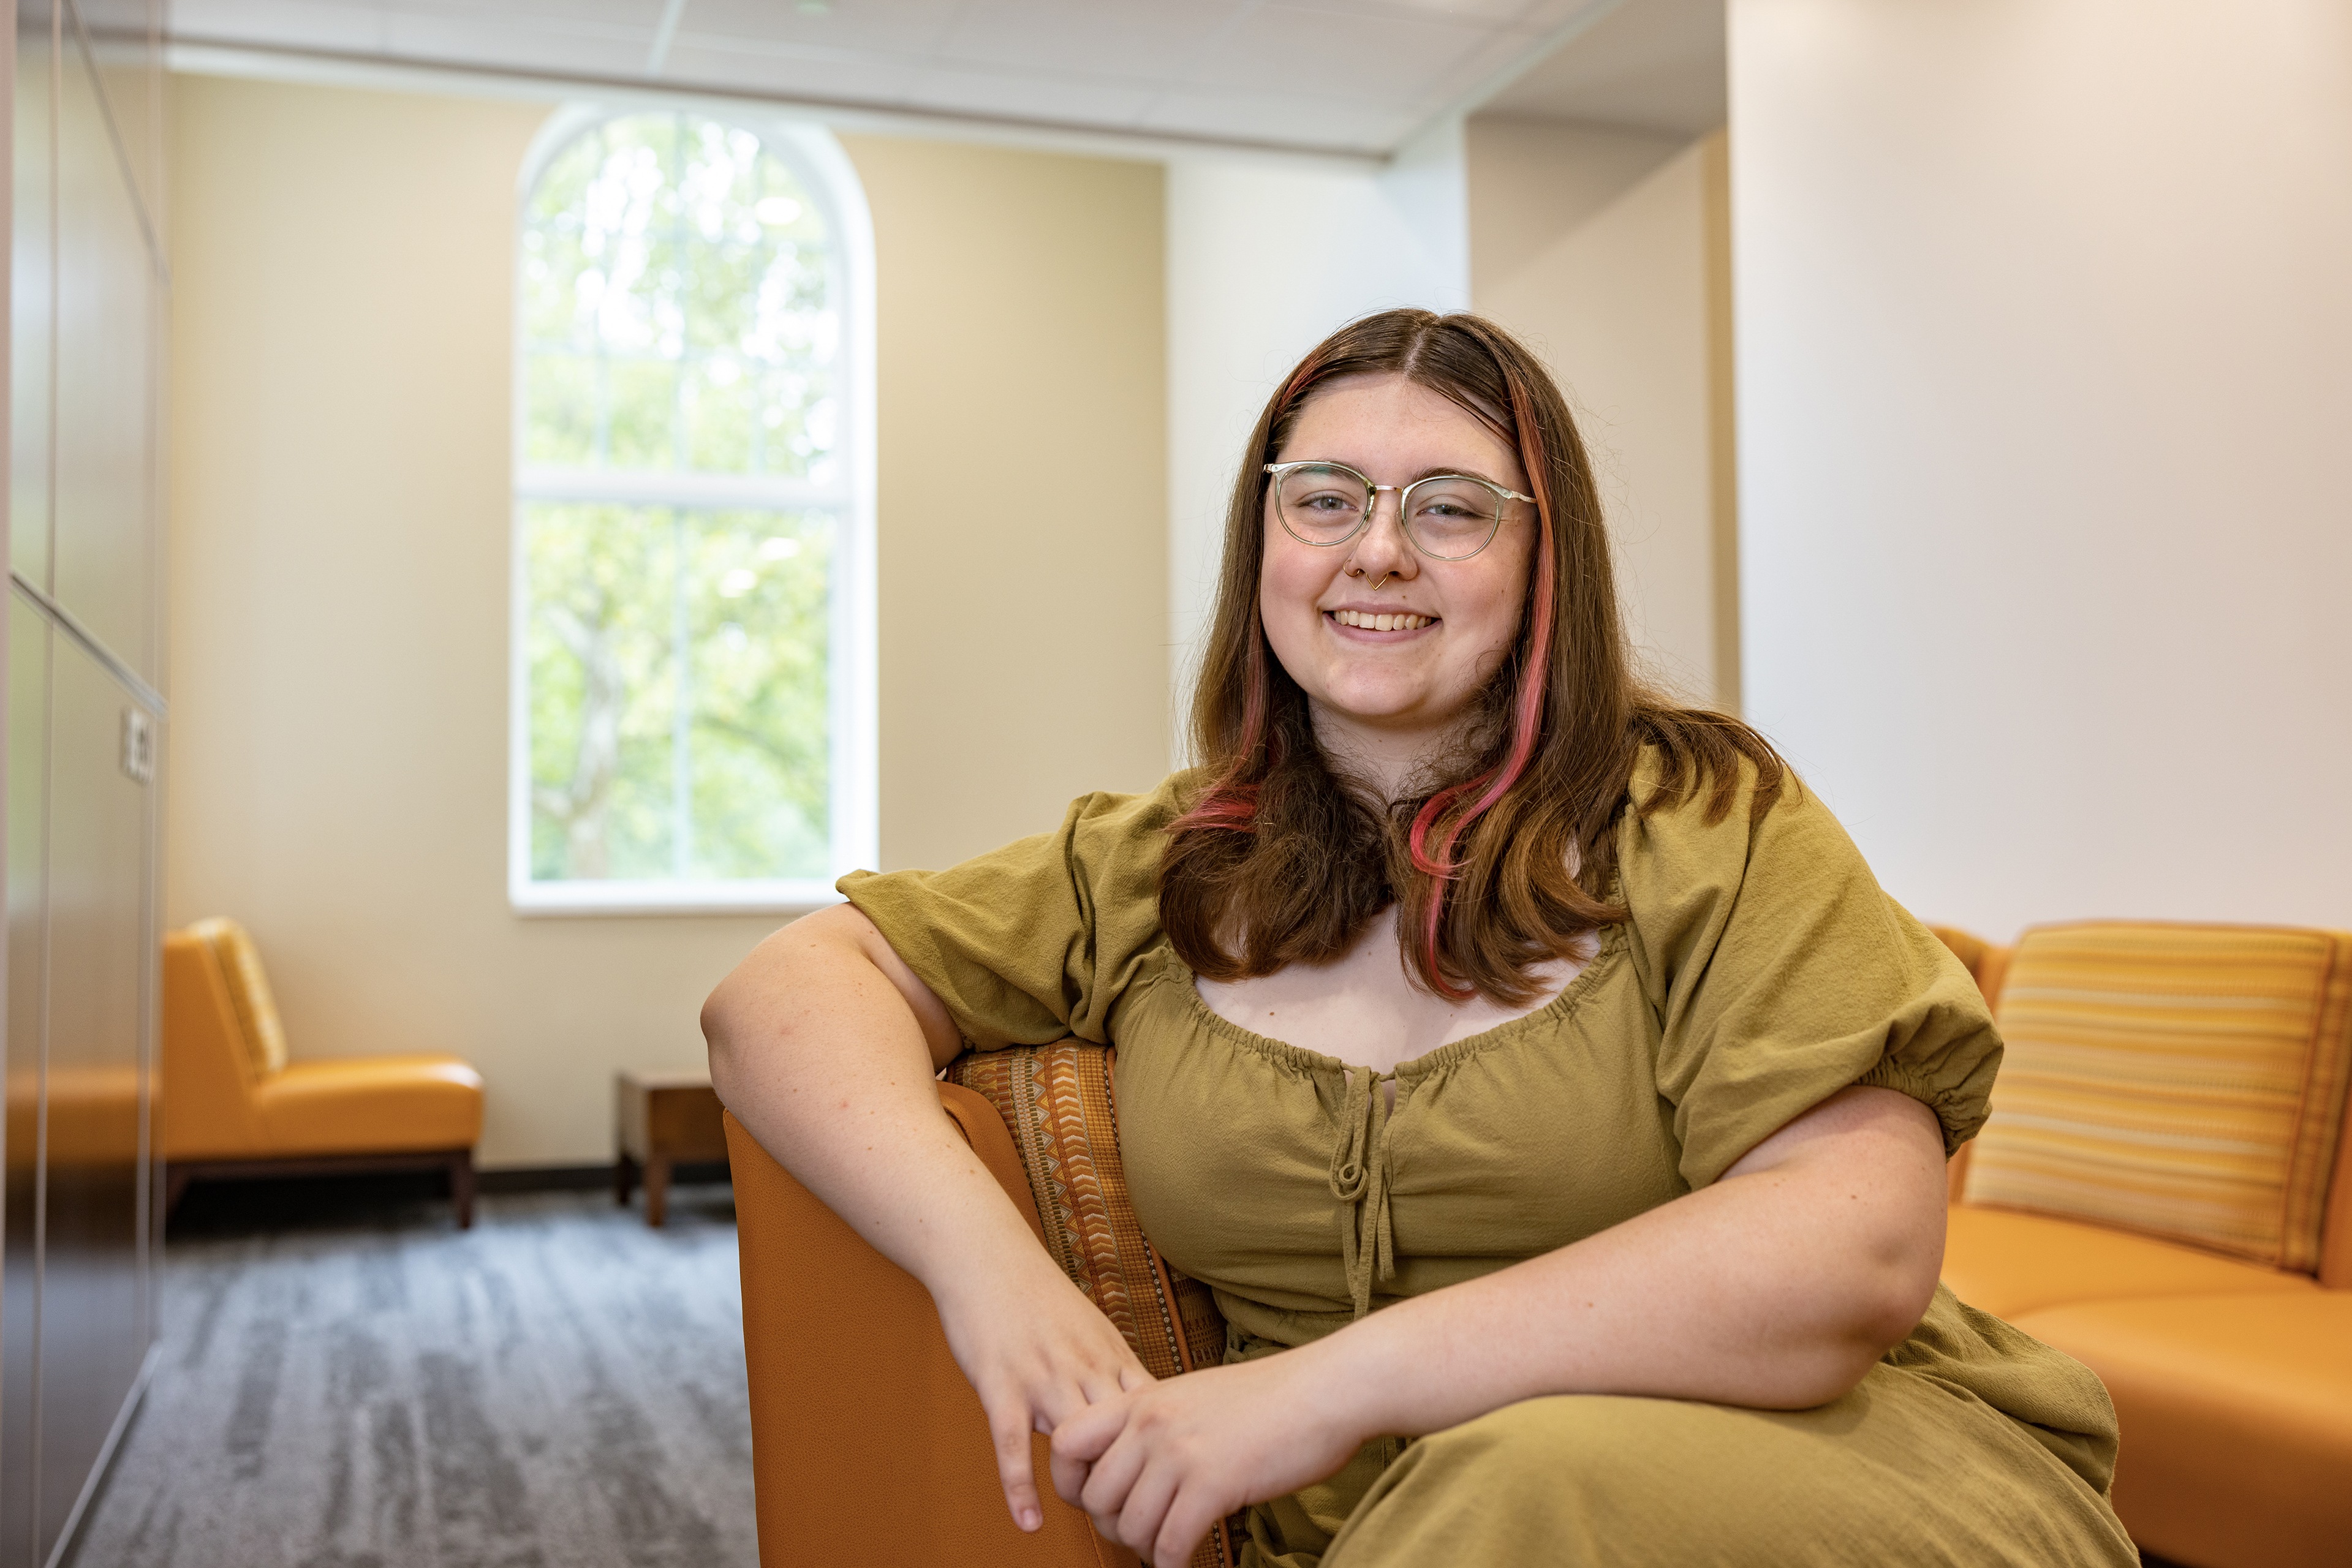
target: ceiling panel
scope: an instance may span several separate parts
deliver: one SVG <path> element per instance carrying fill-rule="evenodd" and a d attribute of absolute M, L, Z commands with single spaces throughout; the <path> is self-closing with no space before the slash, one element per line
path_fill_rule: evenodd
<path fill-rule="evenodd" d="M 383 16 L 376 8 L 365 5 L 324 3 L 320 0 L 175 0 L 169 15 L 173 36 L 340 52 L 378 53 L 383 49 Z"/>
<path fill-rule="evenodd" d="M 1206 49 L 1188 75 L 1192 84 L 1273 94 L 1304 92 L 1321 97 L 1372 96 L 1417 100 L 1425 96 L 1432 81 L 1474 53 L 1487 37 L 1480 29 L 1439 18 L 1367 16 L 1341 19 L 1328 12 L 1266 5 L 1243 17 Z"/>
<path fill-rule="evenodd" d="M 1692 135 L 1702 134 L 1724 124 L 1727 118 L 1725 0 L 1635 0 L 1608 14 L 1549 57 L 1538 62 L 1486 103 L 1486 112 L 1581 120 Z"/>
<path fill-rule="evenodd" d="M 388 15 L 383 26 L 383 49 L 397 57 L 436 60 L 460 60 L 544 73 L 604 77 L 635 75 L 642 70 L 650 52 L 653 29 L 589 20 L 459 16 L 407 7 Z"/>
<path fill-rule="evenodd" d="M 1540 51 L 1580 16 L 1607 7 L 1610 0 L 687 0 L 658 72 L 652 58 L 666 0 L 175 0 L 173 33 L 181 39 L 596 78 L 640 79 L 783 98 L 1329 151 L 1382 152 Z M 1695 0 L 1626 0 L 1590 33 L 1615 51 L 1601 73 L 1619 99 L 1686 89 Z M 1541 112 L 1565 91 L 1608 97 L 1556 59 L 1526 75 L 1510 112 Z M 1665 18 L 1645 34 L 1623 21 L 1655 10 Z M 1718 60 L 1721 0 L 1712 3 Z M 1683 102 L 1659 112 L 1695 113 Z"/>
<path fill-rule="evenodd" d="M 914 59 L 933 55 L 968 5 L 968 0 L 839 0 L 821 15 L 803 11 L 791 0 L 688 0 L 680 21 L 680 34 L 719 35 L 734 38 L 869 52 Z M 650 0 L 650 7 L 658 16 L 659 0 Z"/>
<path fill-rule="evenodd" d="M 942 44 L 942 54 L 962 61 L 1001 63 L 1059 73 L 1075 79 L 1105 77 L 1134 82 L 1166 82 L 1200 53 L 1248 6 L 1235 3 L 1167 4 L 1160 0 L 1102 0 L 1095 5 L 1074 8 L 1066 0 L 981 0 L 970 5 Z"/>
<path fill-rule="evenodd" d="M 825 102 L 849 101 L 892 108 L 899 105 L 909 70 L 904 60 L 841 50 L 777 45 L 680 31 L 673 45 L 662 79 L 714 89 L 782 98 L 803 97 Z"/>

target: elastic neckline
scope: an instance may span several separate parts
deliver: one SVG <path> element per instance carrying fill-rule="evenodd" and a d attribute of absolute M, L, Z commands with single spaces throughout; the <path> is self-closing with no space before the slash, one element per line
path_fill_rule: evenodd
<path fill-rule="evenodd" d="M 1373 1083 L 1392 1079 L 1408 1087 L 1531 1029 L 1563 1020 L 1605 972 L 1622 958 L 1626 946 L 1626 929 L 1622 923 L 1601 927 L 1601 943 L 1592 959 L 1545 1006 L 1401 1062 L 1390 1071 L 1371 1074 Z M 1169 978 L 1179 984 L 1195 1018 L 1215 1034 L 1292 1071 L 1314 1074 L 1345 1074 L 1370 1071 L 1368 1067 L 1257 1033 L 1214 1012 L 1198 992 L 1195 976 L 1171 947 L 1163 946 Z"/>

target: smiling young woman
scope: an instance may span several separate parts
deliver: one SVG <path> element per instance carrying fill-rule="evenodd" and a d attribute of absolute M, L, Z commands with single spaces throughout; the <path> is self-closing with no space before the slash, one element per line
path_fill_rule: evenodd
<path fill-rule="evenodd" d="M 1029 1432 L 1052 1433 L 1055 1488 L 1155 1563 L 1181 1563 L 1214 1519 L 1248 1508 L 1248 1567 L 1803 1563 L 2136 1563 L 2105 1497 L 2116 1448 L 2113 1410 L 2095 1376 L 1940 1288 L 1945 1156 L 1980 1125 L 2000 1045 L 1967 972 L 1880 890 L 1838 825 L 1750 728 L 1653 695 L 1631 674 L 1591 469 L 1557 388 L 1521 346 L 1477 318 L 1396 310 L 1349 325 L 1309 355 L 1271 400 L 1244 453 L 1193 733 L 1200 762 L 1147 795 L 1084 797 L 1055 831 L 945 871 L 844 878 L 849 906 L 805 918 L 764 942 L 705 1007 L 715 1077 L 731 1110 L 803 1183 L 932 1291 L 951 1347 L 989 1413 L 1010 1509 L 1025 1529 L 1038 1521 Z M 1230 1329 L 1225 1366 L 1157 1384 L 1058 1269 L 938 1110 L 929 1074 L 958 1053 L 1072 1036 L 1117 1046 L 1120 1150 L 1139 1219 L 1169 1261 L 1213 1288 Z"/>

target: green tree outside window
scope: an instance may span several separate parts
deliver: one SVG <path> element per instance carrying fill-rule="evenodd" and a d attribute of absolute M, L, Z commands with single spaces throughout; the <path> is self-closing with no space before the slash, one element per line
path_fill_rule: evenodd
<path fill-rule="evenodd" d="M 517 506 L 521 723 L 518 823 L 526 820 L 529 884 L 827 881 L 836 871 L 834 815 L 842 546 L 854 515 L 845 464 L 843 250 L 803 177 L 757 132 L 691 112 L 633 113 L 588 124 L 546 160 L 525 200 L 520 231 Z"/>

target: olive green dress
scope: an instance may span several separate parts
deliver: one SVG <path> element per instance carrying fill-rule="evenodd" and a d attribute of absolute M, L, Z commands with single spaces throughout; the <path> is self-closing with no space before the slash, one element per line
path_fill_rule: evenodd
<path fill-rule="evenodd" d="M 983 1050 L 1075 1037 L 1116 1045 L 1119 1146 L 1139 1220 L 1171 1263 L 1211 1286 L 1230 1326 L 1229 1362 L 1302 1344 L 1388 1302 L 1463 1281 L 1576 1241 L 1714 1181 L 1762 1138 L 1848 1084 L 1888 1086 L 1931 1107 L 1954 1149 L 1981 1124 L 2001 1045 L 1966 970 L 1881 890 L 1838 823 L 1811 794 L 1794 790 L 1755 823 L 1746 796 L 1713 825 L 1695 802 L 1622 819 L 1617 895 L 1631 919 L 1601 932 L 1597 955 L 1549 1005 L 1376 1075 L 1236 1026 L 1209 1011 L 1157 922 L 1156 869 L 1184 775 L 1143 796 L 1093 795 L 1074 802 L 1061 828 L 943 872 L 851 875 L 840 887 L 947 1006 L 971 1046 Z M 2113 1406 L 2093 1374 L 1939 1288 L 1921 1325 L 1841 1400 L 1793 1414 L 1644 1397 L 1569 1396 L 1528 1399 L 1417 1441 L 1375 1440 L 1328 1481 L 1252 1509 L 1246 1565 L 1349 1568 L 1412 1564 L 2136 1564 L 2137 1558 L 2105 1500 L 2116 1447 Z M 1633 792 L 1646 799 L 1653 764 L 1645 758 Z"/>

